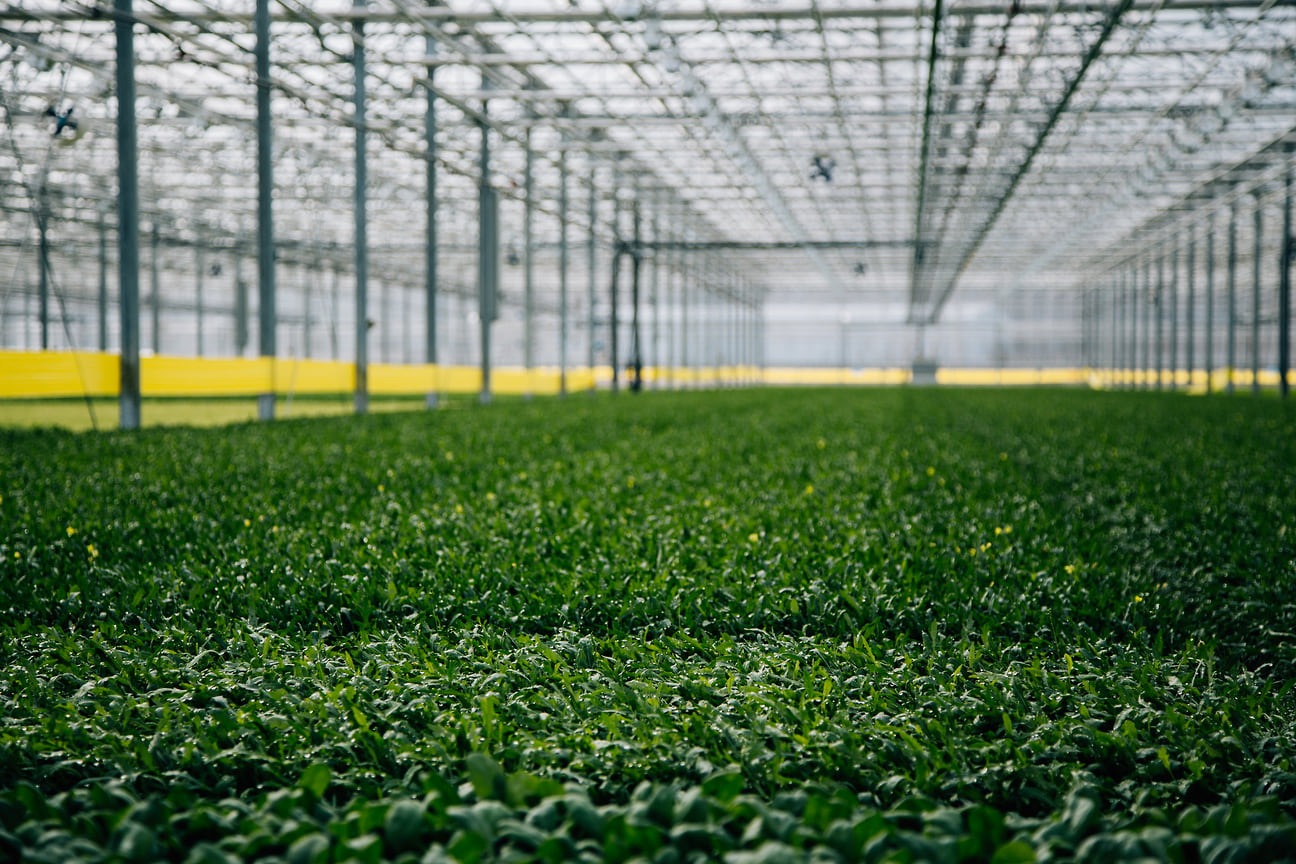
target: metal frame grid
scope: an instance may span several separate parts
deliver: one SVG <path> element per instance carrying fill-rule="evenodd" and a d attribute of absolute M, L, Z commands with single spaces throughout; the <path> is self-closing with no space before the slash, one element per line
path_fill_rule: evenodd
<path fill-rule="evenodd" d="M 1287 178 L 1296 141 L 1296 4 L 1274 0 L 587 0 L 323 0 L 280 0 L 270 6 L 269 76 L 276 298 L 271 352 L 355 358 L 371 330 L 376 360 L 479 360 L 491 317 L 498 358 L 530 366 L 607 362 L 617 340 L 657 366 L 790 362 L 811 365 L 897 365 L 927 353 L 971 365 L 1085 365 L 1124 370 L 1138 357 L 1121 351 L 1123 297 L 1162 297 L 1163 287 L 1135 289 L 1151 260 L 1239 210 L 1290 207 Z M 134 4 L 13 0 L 0 8 L 0 66 L 5 142 L 0 148 L 0 342 L 54 347 L 117 348 L 113 318 L 117 187 L 114 23 L 134 21 L 143 271 L 143 347 L 163 353 L 237 354 L 254 351 L 245 312 L 257 306 L 257 44 L 251 4 L 213 0 L 134 0 Z M 1263 320 L 1286 322 L 1279 266 L 1290 268 L 1290 237 L 1269 230 L 1256 246 Z M 629 293 L 609 297 L 610 270 L 625 260 L 644 265 L 644 322 L 633 332 Z M 367 261 L 357 259 L 356 171 L 367 171 Z M 498 263 L 499 301 L 485 317 L 477 301 L 490 256 Z M 356 56 L 365 60 L 365 112 L 356 114 Z M 483 190 L 500 200 L 498 225 L 484 218 Z M 363 170 L 355 158 L 357 120 L 367 142 Z M 69 109 L 77 127 L 56 130 Z"/>

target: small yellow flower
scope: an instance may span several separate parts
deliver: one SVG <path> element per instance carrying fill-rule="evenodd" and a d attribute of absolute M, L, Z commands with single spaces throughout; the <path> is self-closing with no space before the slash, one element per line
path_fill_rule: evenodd
<path fill-rule="evenodd" d="M 67 536 L 71 537 L 77 533 L 76 529 L 69 525 L 66 529 Z"/>
<path fill-rule="evenodd" d="M 999 526 L 994 527 L 994 532 L 996 536 L 1003 534 L 1003 528 Z"/>
<path fill-rule="evenodd" d="M 824 449 L 826 446 L 826 440 L 823 438 L 819 438 L 816 443 L 817 449 Z"/>
<path fill-rule="evenodd" d="M 712 501 L 708 498 L 703 500 L 703 506 L 708 508 L 712 506 Z"/>
<path fill-rule="evenodd" d="M 271 528 L 271 533 L 278 533 L 279 531 L 279 526 L 275 525 Z"/>
<path fill-rule="evenodd" d="M 15 560 L 20 560 L 22 556 L 20 552 L 16 551 L 15 551 L 13 556 Z"/>
<path fill-rule="evenodd" d="M 760 538 L 758 533 L 752 532 L 754 533 L 749 534 L 747 538 L 749 542 L 754 543 L 759 542 Z"/>
<path fill-rule="evenodd" d="M 804 491 L 804 495 L 812 495 L 814 492 L 814 486 L 810 484 L 807 484 Z"/>
<path fill-rule="evenodd" d="M 494 492 L 489 492 L 485 494 L 488 501 L 496 501 L 496 496 Z"/>
<path fill-rule="evenodd" d="M 934 476 L 936 472 L 935 468 L 931 466 L 926 468 L 926 472 L 927 476 Z"/>
<path fill-rule="evenodd" d="M 1013 530 L 1012 526 L 1010 525 L 1004 527 L 1004 533 L 1007 534 L 1011 534 Z"/>
<path fill-rule="evenodd" d="M 248 517 L 243 520 L 244 527 L 250 527 L 251 525 L 251 521 Z"/>
<path fill-rule="evenodd" d="M 384 492 L 385 488 L 383 484 L 378 484 L 377 488 L 380 493 Z"/>
<path fill-rule="evenodd" d="M 453 452 L 449 451 L 445 451 L 444 455 L 444 459 L 449 462 L 453 462 L 455 457 Z"/>
<path fill-rule="evenodd" d="M 95 559 L 99 556 L 99 552 L 96 547 L 93 543 L 87 545 L 86 549 L 91 559 Z"/>
<path fill-rule="evenodd" d="M 455 504 L 455 514 L 461 514 L 465 511 L 461 504 Z"/>
<path fill-rule="evenodd" d="M 1069 564 L 1064 567 L 1065 572 L 1069 575 L 1074 574 L 1075 570 L 1076 569 L 1074 565 Z"/>
<path fill-rule="evenodd" d="M 632 476 L 627 479 L 627 486 L 632 489 L 635 485 L 635 478 Z"/>

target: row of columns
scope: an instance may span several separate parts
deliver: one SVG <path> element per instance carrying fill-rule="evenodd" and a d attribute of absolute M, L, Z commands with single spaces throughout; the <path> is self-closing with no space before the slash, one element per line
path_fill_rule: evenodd
<path fill-rule="evenodd" d="M 680 358 L 669 357 L 667 369 L 713 364 L 745 369 L 759 365 L 761 315 L 754 288 L 736 277 L 718 272 L 712 255 L 685 256 L 686 240 L 681 233 L 674 243 L 661 241 L 654 232 L 652 255 L 653 350 L 658 347 L 663 316 L 658 306 L 662 263 L 667 271 L 667 310 L 678 310 L 678 333 L 667 331 L 670 348 L 679 347 Z M 121 324 L 120 426 L 127 429 L 140 426 L 139 212 L 132 0 L 114 0 L 117 94 L 119 291 Z M 259 355 L 272 360 L 276 355 L 276 274 L 273 198 L 269 0 L 257 0 L 254 14 L 256 87 L 257 201 L 256 247 L 258 287 Z M 632 373 L 631 389 L 641 389 L 644 357 L 641 317 L 641 268 L 649 248 L 642 238 L 638 196 L 633 204 L 633 238 L 621 237 L 621 189 L 615 189 L 612 235 L 609 336 L 614 391 L 619 388 L 623 359 Z M 363 20 L 353 24 L 354 128 L 355 411 L 362 413 L 368 409 L 369 325 L 368 294 L 366 57 Z M 478 202 L 478 301 L 482 402 L 491 399 L 491 326 L 498 316 L 499 253 L 499 194 L 492 184 L 491 128 L 484 99 L 478 125 L 480 136 Z M 431 82 L 436 66 L 429 66 L 426 88 L 426 162 L 425 363 L 437 364 L 437 207 L 436 98 Z M 559 152 L 559 320 L 560 389 L 567 391 L 570 265 L 568 172 L 565 145 Z M 524 364 L 531 369 L 535 363 L 534 217 L 534 152 L 525 139 L 524 218 Z M 598 296 L 598 177 L 592 168 L 589 179 L 588 299 L 589 367 L 595 368 L 595 309 Z M 629 358 L 620 355 L 620 269 L 628 258 L 632 278 Z M 157 225 L 153 229 L 150 303 L 155 341 L 161 328 Z M 268 420 L 274 416 L 275 394 L 269 389 L 258 396 L 258 416 Z M 199 340 L 202 328 L 202 262 L 198 261 Z M 106 304 L 106 268 L 101 266 L 101 318 Z M 100 322 L 101 348 L 106 348 L 106 322 Z M 427 36 L 428 55 L 436 54 L 436 40 Z M 438 394 L 429 392 L 426 404 L 435 406 Z M 246 316 L 246 298 L 235 302 Z M 691 303 L 690 285 L 701 289 Z M 47 328 L 48 313 L 41 311 L 42 327 Z M 690 350 L 708 352 L 709 356 L 690 356 Z M 483 90 L 490 89 L 490 79 L 483 74 Z M 42 345 L 48 346 L 47 331 L 42 329 Z M 679 291 L 672 308 L 671 287 Z M 699 317 L 691 329 L 690 312 Z M 359 8 L 368 0 L 352 0 Z"/>
<path fill-rule="evenodd" d="M 1260 393 L 1264 274 L 1277 273 L 1275 329 L 1280 394 L 1288 396 L 1291 364 L 1291 273 L 1295 243 L 1292 228 L 1293 168 L 1289 165 L 1283 184 L 1282 213 L 1277 256 L 1265 258 L 1264 202 L 1259 192 L 1252 197 L 1250 272 L 1239 273 L 1239 228 L 1246 217 L 1235 200 L 1229 207 L 1222 235 L 1215 212 L 1210 215 L 1203 232 L 1196 227 L 1133 259 L 1107 275 L 1106 281 L 1085 291 L 1082 312 L 1082 363 L 1111 386 L 1123 389 L 1177 389 L 1183 373 L 1190 388 L 1202 372 L 1207 393 L 1214 389 L 1217 343 L 1221 322 L 1224 345 L 1225 390 L 1232 394 L 1236 390 L 1235 369 L 1248 368 L 1251 392 Z M 1238 334 L 1244 319 L 1249 332 L 1247 356 L 1239 357 Z M 1249 287 L 1250 308 L 1239 309 L 1239 289 Z M 1216 321 L 1220 288 L 1223 292 L 1223 322 Z M 1217 285 L 1219 255 L 1223 257 L 1223 286 Z M 1203 294 L 1202 321 L 1198 320 L 1198 290 Z"/>

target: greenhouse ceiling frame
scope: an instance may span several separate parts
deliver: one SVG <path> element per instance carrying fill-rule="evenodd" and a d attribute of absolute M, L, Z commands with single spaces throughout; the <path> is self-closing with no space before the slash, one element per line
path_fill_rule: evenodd
<path fill-rule="evenodd" d="M 483 199 L 499 199 L 509 228 L 525 234 L 526 309 L 559 305 L 555 279 L 536 287 L 533 254 L 572 229 L 610 250 L 629 236 L 632 212 L 670 230 L 640 238 L 641 251 L 668 264 L 689 254 L 728 274 L 714 289 L 740 303 L 794 302 L 833 310 L 866 288 L 902 299 L 910 326 L 933 327 L 959 291 L 1001 291 L 1004 284 L 1080 290 L 1163 225 L 1172 231 L 1188 208 L 1224 206 L 1230 196 L 1274 188 L 1296 131 L 1296 4 L 1282 0 L 1036 0 L 1008 3 L 900 0 L 578 0 L 568 5 L 530 0 L 275 2 L 264 11 L 273 35 L 260 77 L 248 5 L 211 0 L 117 4 L 25 0 L 0 7 L 9 145 L 0 154 L 11 177 L 0 219 L 54 216 L 61 227 L 97 225 L 116 193 L 99 170 L 115 145 L 106 131 L 124 87 L 107 37 L 117 13 L 131 16 L 146 177 L 145 217 L 174 238 L 230 249 L 274 198 L 272 250 L 309 259 L 319 245 L 368 248 L 346 165 L 366 150 L 372 162 L 368 194 L 382 246 L 427 247 L 423 261 L 381 262 L 438 292 L 490 293 L 470 283 L 451 289 L 437 269 L 437 252 L 501 236 L 480 220 Z M 255 191 L 241 140 L 259 121 L 274 126 L 271 191 Z M 409 165 L 431 166 L 424 184 L 436 190 L 421 229 L 392 212 L 409 195 Z M 73 106 L 91 135 L 66 147 L 52 147 L 46 110 Z M 1265 152 L 1274 171 L 1243 175 L 1216 201 L 1217 182 Z M 369 113 L 357 115 L 350 70 L 367 57 Z M 273 255 L 262 250 L 262 311 L 274 312 Z M 558 193 L 573 177 L 592 199 L 588 213 Z M 427 354 L 435 360 L 435 302 L 428 303 Z M 253 111 L 258 79 L 271 106 Z M 358 350 L 366 341 L 363 309 L 354 334 Z M 598 280 L 589 273 L 591 326 Z M 349 128 L 364 148 L 335 133 Z"/>

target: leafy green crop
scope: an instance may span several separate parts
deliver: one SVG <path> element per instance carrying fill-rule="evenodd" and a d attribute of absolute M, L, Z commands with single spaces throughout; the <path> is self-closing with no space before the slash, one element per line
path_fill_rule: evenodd
<path fill-rule="evenodd" d="M 1296 681 L 1296 412 L 1278 402 L 1079 392 L 764 390 L 517 403 L 434 412 L 92 436 L 53 432 L 0 432 L 0 861 L 695 861 L 790 861 L 1279 860 L 1296 850 L 1296 773 L 1292 682 Z"/>

